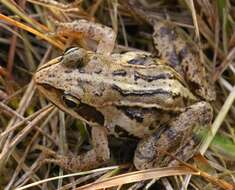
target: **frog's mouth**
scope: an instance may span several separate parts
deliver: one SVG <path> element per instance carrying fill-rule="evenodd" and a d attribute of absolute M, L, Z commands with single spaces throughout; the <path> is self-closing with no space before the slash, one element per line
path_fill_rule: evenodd
<path fill-rule="evenodd" d="M 40 92 L 46 97 L 56 106 L 58 107 L 65 112 L 76 118 L 89 124 L 89 125 L 98 126 L 96 125 L 103 126 L 104 124 L 104 119 L 105 121 L 103 114 L 95 108 L 91 106 L 81 102 L 77 105 L 72 107 L 72 108 L 65 104 L 62 97 L 63 93 L 63 91 L 52 87 L 50 85 L 42 84 L 37 84 L 37 87 Z"/>

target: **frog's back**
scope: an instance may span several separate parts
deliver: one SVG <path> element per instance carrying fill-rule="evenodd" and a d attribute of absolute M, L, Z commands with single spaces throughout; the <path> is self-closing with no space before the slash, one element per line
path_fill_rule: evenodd
<path fill-rule="evenodd" d="M 94 107 L 102 107 L 110 105 L 149 108 L 159 108 L 163 110 L 180 110 L 193 102 L 195 102 L 196 98 L 187 87 L 184 81 L 174 69 L 158 60 L 147 53 L 137 52 L 130 52 L 122 54 L 114 54 L 108 57 L 103 55 L 81 49 L 74 48 L 62 56 L 58 63 L 45 68 L 38 72 L 35 78 L 37 83 L 46 84 L 56 89 L 60 90 L 64 93 L 69 94 L 77 98 L 82 102 Z"/>
<path fill-rule="evenodd" d="M 172 106 L 176 110 L 182 108 L 196 100 L 195 96 L 190 91 L 187 87 L 184 81 L 175 70 L 168 65 L 155 58 L 151 57 L 151 55 L 147 53 L 137 52 L 130 52 L 122 54 L 113 54 L 109 60 L 104 57 L 97 57 L 97 55 L 93 55 L 88 64 L 82 68 L 85 75 L 80 82 L 82 83 L 86 81 L 89 87 L 88 93 L 85 99 L 88 97 L 91 102 L 91 92 L 99 92 L 94 96 L 93 103 L 103 105 L 113 104 L 123 106 L 136 106 L 148 108 L 154 107 L 172 111 Z M 91 64 L 91 62 L 95 62 L 95 64 Z M 90 75 L 87 75 L 88 71 Z"/>

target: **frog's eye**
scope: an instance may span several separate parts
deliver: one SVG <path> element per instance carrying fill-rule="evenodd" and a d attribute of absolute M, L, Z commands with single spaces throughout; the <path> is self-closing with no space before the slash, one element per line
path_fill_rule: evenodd
<path fill-rule="evenodd" d="M 73 108 L 77 107 L 80 103 L 80 101 L 76 98 L 73 96 L 68 94 L 64 94 L 62 97 L 62 99 L 66 106 L 70 107 L 68 108 Z"/>
<path fill-rule="evenodd" d="M 72 48 L 70 48 L 65 51 L 62 57 L 61 63 L 66 66 L 69 67 L 77 68 L 82 66 L 83 64 L 84 66 L 84 57 L 85 57 L 87 53 L 85 52 L 87 51 L 81 48 L 75 47 Z"/>

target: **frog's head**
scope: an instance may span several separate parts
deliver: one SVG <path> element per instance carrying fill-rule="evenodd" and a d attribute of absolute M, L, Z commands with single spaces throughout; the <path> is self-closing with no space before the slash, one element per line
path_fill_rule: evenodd
<path fill-rule="evenodd" d="M 86 122 L 92 125 L 104 125 L 104 118 L 102 114 L 93 106 L 88 104 L 82 101 L 84 93 L 84 89 L 82 84 L 78 85 L 78 81 L 81 79 L 79 75 L 79 69 L 81 69 L 80 74 L 82 75 L 83 66 L 87 64 L 87 59 L 89 52 L 83 49 L 79 48 L 72 48 L 64 52 L 62 56 L 53 59 L 39 68 L 36 72 L 34 76 L 34 80 L 36 84 L 39 91 L 48 99 L 54 104 L 62 110 L 68 113 L 74 117 Z"/>

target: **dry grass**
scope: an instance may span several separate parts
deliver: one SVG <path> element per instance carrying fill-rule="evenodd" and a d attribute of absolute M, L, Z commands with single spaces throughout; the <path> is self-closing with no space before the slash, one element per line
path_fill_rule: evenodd
<path fill-rule="evenodd" d="M 0 189 L 76 189 L 95 189 L 116 186 L 111 189 L 127 189 L 132 190 L 147 187 L 154 189 L 211 189 L 219 188 L 224 189 L 235 189 L 235 178 L 234 174 L 235 164 L 235 109 L 234 105 L 235 91 L 234 83 L 235 79 L 235 3 L 231 0 L 221 0 L 209 1 L 201 0 L 141 1 L 144 7 L 149 10 L 149 14 L 156 19 L 168 19 L 181 28 L 189 41 L 201 49 L 201 57 L 207 69 L 208 74 L 215 83 L 216 87 L 217 99 L 212 103 L 214 110 L 214 121 L 208 133 L 204 130 L 201 135 L 204 136 L 200 151 L 205 157 L 195 156 L 196 167 L 182 163 L 185 166 L 134 172 L 132 165 L 122 165 L 83 172 L 72 175 L 62 176 L 67 172 L 53 165 L 42 162 L 50 154 L 66 154 L 70 153 L 77 154 L 87 139 L 87 131 L 83 124 L 73 119 L 48 103 L 46 99 L 36 90 L 32 77 L 38 66 L 59 55 L 67 48 L 75 44 L 82 46 L 82 35 L 74 39 L 53 35 L 56 27 L 54 21 L 65 22 L 83 18 L 95 21 L 111 27 L 118 33 L 118 40 L 114 51 L 123 50 L 141 49 L 147 51 L 153 51 L 151 40 L 151 28 L 148 24 L 138 20 L 128 9 L 124 0 L 76 0 L 71 3 L 64 3 L 64 1 L 42 0 L 38 1 L 34 0 L 23 1 L 0 0 L 0 102 Z M 160 178 L 164 176 L 173 176 L 175 177 Z M 112 160 L 111 165 L 116 164 Z M 30 184 L 27 188 L 26 184 Z"/>

